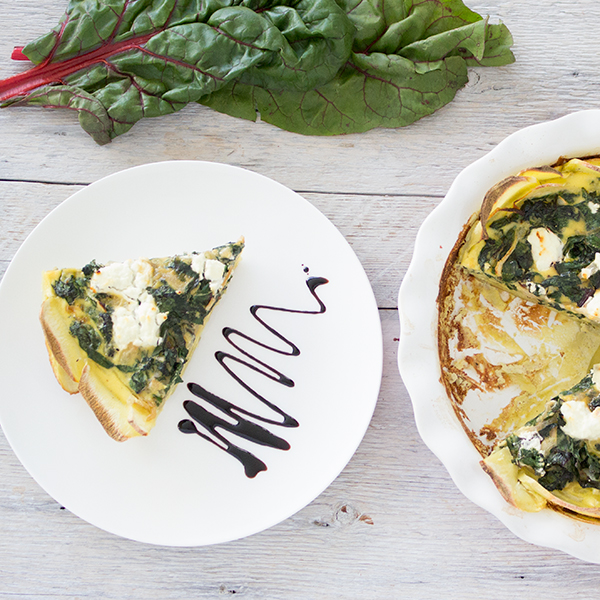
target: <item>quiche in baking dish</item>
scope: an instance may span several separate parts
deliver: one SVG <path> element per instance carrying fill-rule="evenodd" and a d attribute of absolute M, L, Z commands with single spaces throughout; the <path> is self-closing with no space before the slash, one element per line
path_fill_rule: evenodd
<path fill-rule="evenodd" d="M 68 393 L 81 393 L 108 434 L 117 441 L 148 434 L 154 425 L 167 397 L 173 392 L 198 342 L 209 315 L 225 291 L 240 258 L 245 243 L 243 239 L 204 252 L 162 258 L 129 260 L 103 265 L 92 261 L 81 269 L 67 268 L 48 271 L 43 276 L 43 300 L 40 317 L 52 368 L 57 379 Z"/>
<path fill-rule="evenodd" d="M 556 165 L 527 169 L 500 182 L 487 193 L 479 210 L 465 227 L 446 264 L 440 288 L 438 333 L 443 382 L 461 422 L 482 455 L 482 465 L 507 501 L 523 510 L 536 511 L 547 506 L 581 516 L 600 518 L 600 158 L 561 160 Z"/>
<path fill-rule="evenodd" d="M 505 289 L 560 310 L 566 310 L 600 322 L 600 159 L 586 161 L 573 159 L 560 166 L 526 170 L 516 176 L 508 178 L 490 190 L 485 198 L 476 223 L 470 229 L 457 257 L 460 265 L 476 276 L 488 278 Z"/>

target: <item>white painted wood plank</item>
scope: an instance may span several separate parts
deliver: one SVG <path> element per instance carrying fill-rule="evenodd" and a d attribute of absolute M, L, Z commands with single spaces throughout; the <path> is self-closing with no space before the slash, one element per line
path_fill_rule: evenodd
<path fill-rule="evenodd" d="M 88 183 L 114 171 L 146 162 L 189 158 L 222 162 L 254 169 L 297 190 L 372 193 L 380 194 L 443 195 L 459 171 L 492 148 L 507 135 L 523 127 L 572 112 L 598 106 L 600 38 L 595 25 L 600 20 L 600 4 L 593 0 L 530 0 L 526 2 L 468 2 L 472 8 L 497 20 L 501 18 L 509 27 L 515 39 L 516 63 L 505 67 L 472 69 L 468 86 L 459 92 L 454 102 L 410 127 L 396 130 L 377 130 L 355 136 L 307 137 L 284 132 L 264 123 L 256 124 L 220 115 L 199 105 L 189 106 L 177 114 L 138 123 L 130 132 L 104 147 L 97 147 L 80 128 L 74 115 L 66 111 L 31 108 L 10 108 L 0 111 L 0 127 L 3 142 L 0 151 L 0 178 Z M 3 41 L 0 50 L 0 74 L 12 74 L 24 68 L 7 59 L 12 43 L 32 39 L 54 26 L 61 12 L 61 2 L 51 6 L 34 0 L 3 1 Z"/>
<path fill-rule="evenodd" d="M 59 507 L 25 471 L 0 433 L 0 598 L 65 598 L 158 599 L 242 597 L 252 599 L 469 599 L 521 597 L 526 599 L 596 597 L 600 579 L 599 569 L 553 550 L 535 547 L 514 537 L 501 523 L 465 499 L 417 435 L 409 399 L 396 368 L 397 311 L 381 310 L 385 347 L 384 375 L 378 406 L 363 443 L 340 477 L 313 503 L 277 527 L 243 540 L 208 548 L 174 549 L 140 545 L 102 532 Z M 417 227 L 445 193 L 458 172 L 518 128 L 599 105 L 600 5 L 596 0 L 466 0 L 473 10 L 504 20 L 514 35 L 517 63 L 508 67 L 470 70 L 470 82 L 446 108 L 408 128 L 332 138 L 309 138 L 223 116 L 199 106 L 190 106 L 178 114 L 137 124 L 131 132 L 100 149 L 80 129 L 72 113 L 37 109 L 0 110 L 0 278 L 24 238 L 46 214 L 79 187 L 29 182 L 87 183 L 127 167 L 153 161 L 180 159 L 212 160 L 249 168 L 295 189 L 329 217 L 349 241 L 365 267 L 380 307 L 395 308 L 398 287 L 408 265 Z M 34 39 L 55 25 L 67 2 L 1 0 L 0 78 L 21 71 L 25 65 L 8 60 L 12 47 Z"/>

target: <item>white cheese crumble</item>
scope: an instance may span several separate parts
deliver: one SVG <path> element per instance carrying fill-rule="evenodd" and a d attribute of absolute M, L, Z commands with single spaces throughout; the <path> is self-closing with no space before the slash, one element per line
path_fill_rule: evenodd
<path fill-rule="evenodd" d="M 160 327 L 167 317 L 167 313 L 160 313 L 153 297 L 145 289 L 151 285 L 153 267 L 149 262 L 142 259 L 134 260 L 130 259 L 122 263 L 112 263 L 102 268 L 93 275 L 90 281 L 90 289 L 95 293 L 107 293 L 122 297 L 124 301 L 123 305 L 116 307 L 111 316 L 113 324 L 113 340 L 118 349 L 124 349 L 130 344 L 139 347 L 149 347 L 156 346 L 160 341 Z"/>
<path fill-rule="evenodd" d="M 210 283 L 210 288 L 213 293 L 219 288 L 224 279 L 225 265 L 217 260 L 210 259 L 206 261 L 204 268 L 204 276 Z"/>
<path fill-rule="evenodd" d="M 137 300 L 142 292 L 151 284 L 153 270 L 152 266 L 149 262 L 142 259 L 133 260 L 129 259 L 122 263 L 110 263 L 94 273 L 90 281 L 90 289 L 95 293 L 106 293 L 124 296 L 132 300 Z"/>
<path fill-rule="evenodd" d="M 191 258 L 191 268 L 198 274 L 202 276 L 204 271 L 205 259 L 204 254 L 192 254 L 190 258 Z"/>
<path fill-rule="evenodd" d="M 545 273 L 551 268 L 553 264 L 562 260 L 563 256 L 563 244 L 559 237 L 553 232 L 545 228 L 534 228 L 530 233 L 527 240 L 530 244 L 532 249 L 532 255 L 536 269 L 540 273 Z"/>
<path fill-rule="evenodd" d="M 567 423 L 561 428 L 566 434 L 576 439 L 587 440 L 593 440 L 600 439 L 600 407 L 590 411 L 587 402 L 580 400 L 573 400 L 562 403 L 561 412 Z M 592 381 L 597 391 L 600 391 L 600 364 L 595 364 L 592 370 Z"/>
<path fill-rule="evenodd" d="M 225 264 L 216 259 L 206 259 L 205 254 L 192 254 L 185 257 L 191 260 L 191 268 L 202 277 L 209 281 L 210 288 L 213 294 L 219 289 L 224 279 L 225 273 Z M 224 256 L 231 253 L 229 249 L 224 249 L 221 254 Z"/>
<path fill-rule="evenodd" d="M 596 290 L 593 296 L 587 300 L 583 306 L 581 307 L 580 312 L 585 315 L 594 320 L 600 320 L 600 290 Z"/>
<path fill-rule="evenodd" d="M 120 349 L 127 347 L 130 343 L 138 347 L 152 347 L 157 345 L 160 340 L 159 334 L 161 325 L 167 317 L 167 313 L 160 313 L 153 297 L 145 291 L 139 298 L 139 303 L 131 302 L 124 306 L 117 307 L 111 315 L 113 323 L 113 336 L 116 346 Z"/>
<path fill-rule="evenodd" d="M 536 451 L 541 452 L 542 438 L 538 432 L 534 430 L 525 432 L 521 438 L 521 448 L 527 450 L 531 449 L 535 449 Z"/>
<path fill-rule="evenodd" d="M 541 285 L 532 281 L 525 282 L 525 286 L 529 292 L 537 296 L 546 296 L 546 289 Z"/>
<path fill-rule="evenodd" d="M 586 402 L 581 400 L 573 400 L 562 403 L 561 412 L 566 422 L 562 429 L 564 433 L 575 439 L 582 440 L 593 440 L 600 439 L 600 407 L 590 411 Z"/>
<path fill-rule="evenodd" d="M 581 270 L 580 275 L 582 279 L 589 279 L 593 275 L 599 271 L 600 271 L 600 253 L 595 253 L 594 260 L 586 267 Z"/>
<path fill-rule="evenodd" d="M 592 214 L 596 214 L 598 211 L 600 207 L 596 204 L 593 202 L 589 201 L 588 203 L 588 207 L 590 211 Z"/>

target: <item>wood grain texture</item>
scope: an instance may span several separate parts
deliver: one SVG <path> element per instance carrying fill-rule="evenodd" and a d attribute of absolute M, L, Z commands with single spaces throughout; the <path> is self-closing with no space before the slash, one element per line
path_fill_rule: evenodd
<path fill-rule="evenodd" d="M 53 208 L 85 184 L 127 167 L 154 161 L 188 159 L 216 161 L 248 168 L 285 184 L 300 193 L 334 222 L 357 253 L 373 286 L 378 303 L 384 335 L 384 370 L 380 396 L 373 420 L 358 451 L 336 481 L 311 504 L 278 526 L 246 539 L 206 548 L 174 549 L 139 544 L 102 532 L 60 507 L 26 472 L 0 433 L 0 598 L 161 599 L 238 597 L 252 599 L 488 599 L 516 597 L 531 599 L 598 596 L 600 569 L 553 550 L 536 547 L 519 540 L 496 519 L 462 497 L 443 467 L 422 442 L 415 427 L 410 400 L 396 368 L 398 335 L 397 292 L 409 263 L 417 230 L 459 172 L 515 130 L 581 109 L 598 108 L 600 84 L 600 4 L 595 0 L 473 0 L 468 6 L 508 25 L 515 39 L 516 64 L 503 68 L 470 70 L 469 83 L 449 106 L 408 128 L 329 138 L 311 138 L 280 131 L 269 125 L 236 120 L 195 105 L 173 115 L 140 123 L 105 148 L 96 146 L 68 111 L 12 108 L 0 111 L 0 278 L 27 235 Z M 0 38 L 0 77 L 21 71 L 25 65 L 8 60 L 13 46 L 28 42 L 55 25 L 67 2 L 0 0 L 2 31 Z"/>
<path fill-rule="evenodd" d="M 600 43 L 595 24 L 600 20 L 600 5 L 594 0 L 470 2 L 469 6 L 497 22 L 500 18 L 514 34 L 516 63 L 505 67 L 471 69 L 469 83 L 447 107 L 409 127 L 395 130 L 376 130 L 358 135 L 327 137 L 308 137 L 281 131 L 266 123 L 257 124 L 221 115 L 199 105 L 191 105 L 176 114 L 138 122 L 131 131 L 104 147 L 98 147 L 81 129 L 74 114 L 67 111 L 33 108 L 11 108 L 0 111 L 3 146 L 0 156 L 0 179 L 87 183 L 118 170 L 143 163 L 171 159 L 193 159 L 223 162 L 256 170 L 296 190 L 411 195 L 443 195 L 459 171 L 484 154 L 511 133 L 523 127 L 565 115 L 571 111 L 597 107 Z M 22 71 L 25 65 L 7 60 L 13 45 L 36 37 L 55 25 L 65 5 L 59 2 L 39 8 L 35 0 L 22 0 L 14 6 L 4 0 L 3 33 L 0 49 L 0 74 L 7 75 Z"/>

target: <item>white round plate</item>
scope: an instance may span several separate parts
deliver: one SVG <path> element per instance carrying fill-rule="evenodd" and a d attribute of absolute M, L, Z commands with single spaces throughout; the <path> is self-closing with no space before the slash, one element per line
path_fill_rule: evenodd
<path fill-rule="evenodd" d="M 470 500 L 495 515 L 515 534 L 525 540 L 538 545 L 556 548 L 587 561 L 600 563 L 600 525 L 574 520 L 549 509 L 536 513 L 525 513 L 508 505 L 479 465 L 481 457 L 468 438 L 457 418 L 440 380 L 441 373 L 437 345 L 437 298 L 442 270 L 449 254 L 468 218 L 478 209 L 487 190 L 498 181 L 525 168 L 553 164 L 560 156 L 573 157 L 600 154 L 600 110 L 576 112 L 557 120 L 528 127 L 509 136 L 488 154 L 462 171 L 454 181 L 445 198 L 424 222 L 418 234 L 411 264 L 401 286 L 399 297 L 401 328 L 399 359 L 400 372 L 412 400 L 418 430 L 424 441 L 445 466 L 457 486 Z"/>
<path fill-rule="evenodd" d="M 177 161 L 145 165 L 111 175 L 74 194 L 44 219 L 20 248 L 0 284 L 0 375 L 4 384 L 0 401 L 0 423 L 14 451 L 35 480 L 64 507 L 97 527 L 130 539 L 161 545 L 196 546 L 228 541 L 259 532 L 287 518 L 313 500 L 337 477 L 357 448 L 372 417 L 382 377 L 382 343 L 380 322 L 372 290 L 358 259 L 337 229 L 313 206 L 283 185 L 249 171 L 221 164 L 191 161 Z M 227 291 L 211 317 L 180 384 L 169 400 L 149 436 L 118 443 L 108 437 L 80 395 L 69 396 L 57 383 L 51 371 L 38 318 L 41 301 L 41 275 L 46 270 L 59 267 L 81 267 L 93 259 L 103 263 L 141 257 L 159 257 L 205 250 L 237 239 L 242 234 L 247 239 L 243 257 Z M 295 387 L 286 387 L 241 367 L 238 372 L 252 387 L 299 422 L 298 428 L 265 426 L 292 446 L 286 451 L 264 447 L 229 435 L 230 440 L 260 458 L 269 467 L 252 479 L 245 476 L 242 465 L 225 451 L 196 435 L 185 435 L 178 430 L 178 422 L 188 416 L 183 407 L 185 399 L 198 400 L 187 390 L 187 382 L 196 382 L 220 396 L 271 417 L 216 361 L 215 351 L 236 352 L 221 334 L 227 325 L 276 346 L 283 345 L 251 316 L 250 306 L 261 304 L 304 310 L 319 308 L 306 283 L 308 276 L 327 278 L 330 282 L 317 288 L 327 312 L 316 315 L 264 312 L 260 316 L 300 348 L 300 356 L 285 356 L 248 347 L 255 355 L 293 379 Z"/>

